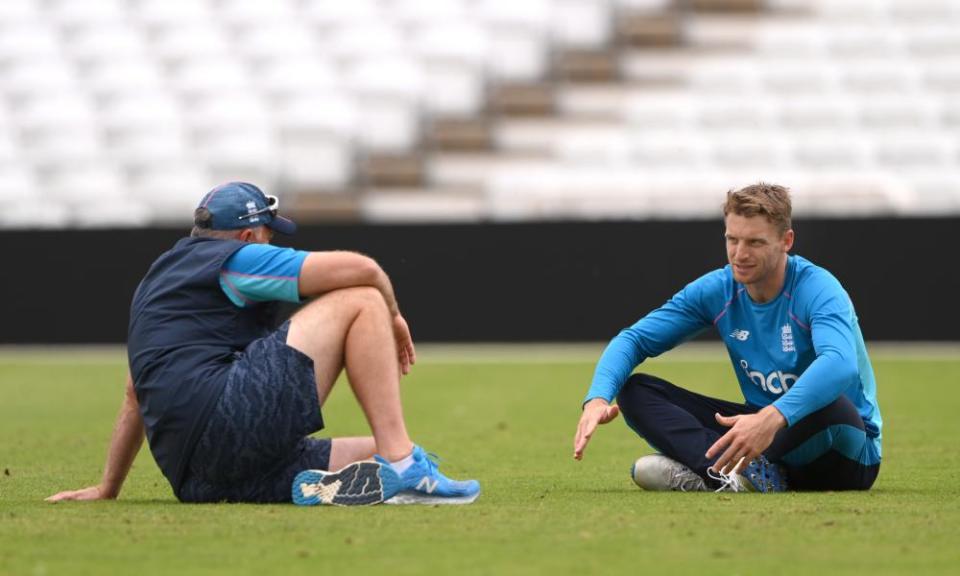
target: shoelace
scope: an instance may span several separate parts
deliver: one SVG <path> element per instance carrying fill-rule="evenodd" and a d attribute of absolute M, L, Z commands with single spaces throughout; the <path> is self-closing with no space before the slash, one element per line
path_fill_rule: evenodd
<path fill-rule="evenodd" d="M 721 482 L 721 486 L 715 492 L 731 491 L 734 492 L 742 492 L 746 490 L 741 481 L 738 473 L 740 468 L 743 464 L 745 458 L 741 458 L 729 473 L 725 472 L 724 470 L 716 471 L 709 467 L 707 473 L 710 478 Z"/>
<path fill-rule="evenodd" d="M 424 460 L 426 461 L 431 475 L 438 469 L 440 461 L 442 460 L 437 454 L 430 452 L 424 452 L 425 456 Z"/>

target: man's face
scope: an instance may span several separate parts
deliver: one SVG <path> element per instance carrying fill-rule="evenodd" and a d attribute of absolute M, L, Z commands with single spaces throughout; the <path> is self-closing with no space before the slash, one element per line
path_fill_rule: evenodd
<path fill-rule="evenodd" d="M 726 231 L 725 235 L 728 260 L 732 267 L 735 280 L 745 285 L 759 284 L 776 279 L 783 262 L 793 243 L 794 234 L 791 229 L 781 235 L 775 225 L 762 216 L 747 217 L 731 213 L 725 217 Z"/>

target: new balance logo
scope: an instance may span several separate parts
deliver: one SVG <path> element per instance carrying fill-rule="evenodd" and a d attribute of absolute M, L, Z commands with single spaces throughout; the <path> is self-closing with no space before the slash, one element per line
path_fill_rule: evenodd
<path fill-rule="evenodd" d="M 735 329 L 729 336 L 737 340 L 742 342 L 747 340 L 750 336 L 750 332 L 745 330 Z"/>
<path fill-rule="evenodd" d="M 416 486 L 416 490 L 420 491 L 424 491 L 428 494 L 432 494 L 437 488 L 439 483 L 439 479 L 431 481 L 428 477 L 424 476 L 421 480 Z"/>

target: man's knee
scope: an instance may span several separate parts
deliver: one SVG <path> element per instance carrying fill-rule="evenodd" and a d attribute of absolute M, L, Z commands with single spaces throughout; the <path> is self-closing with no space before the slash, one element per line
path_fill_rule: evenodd
<path fill-rule="evenodd" d="M 326 313 L 331 308 L 339 312 L 345 312 L 353 314 L 366 310 L 387 311 L 386 303 L 382 295 L 376 288 L 365 286 L 358 286 L 335 290 L 327 293 L 315 299 L 301 308 L 298 314 Z"/>
<path fill-rule="evenodd" d="M 383 296 L 379 290 L 375 288 L 367 286 L 358 286 L 332 291 L 329 295 L 337 299 L 348 306 L 363 309 L 387 310 L 386 302 Z"/>
<path fill-rule="evenodd" d="M 630 410 L 630 407 L 644 403 L 651 393 L 654 393 L 658 387 L 660 379 L 650 375 L 642 373 L 637 373 L 629 377 L 617 397 L 618 404 L 622 410 Z"/>
<path fill-rule="evenodd" d="M 864 423 L 855 405 L 846 396 L 842 395 L 831 403 L 817 411 L 807 416 L 804 420 L 811 419 L 811 424 L 815 424 L 821 427 L 842 424 L 852 426 L 861 430 L 865 429 Z"/>

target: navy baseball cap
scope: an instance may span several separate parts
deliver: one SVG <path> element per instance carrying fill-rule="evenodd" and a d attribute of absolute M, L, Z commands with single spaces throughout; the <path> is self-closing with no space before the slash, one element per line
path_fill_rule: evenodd
<path fill-rule="evenodd" d="M 278 215 L 279 201 L 276 196 L 266 195 L 255 185 L 243 182 L 230 182 L 218 186 L 209 191 L 202 199 L 197 209 L 204 208 L 210 212 L 211 218 L 207 227 L 214 230 L 236 230 L 264 225 L 279 233 L 291 235 L 296 232 L 297 226 L 292 220 Z"/>

